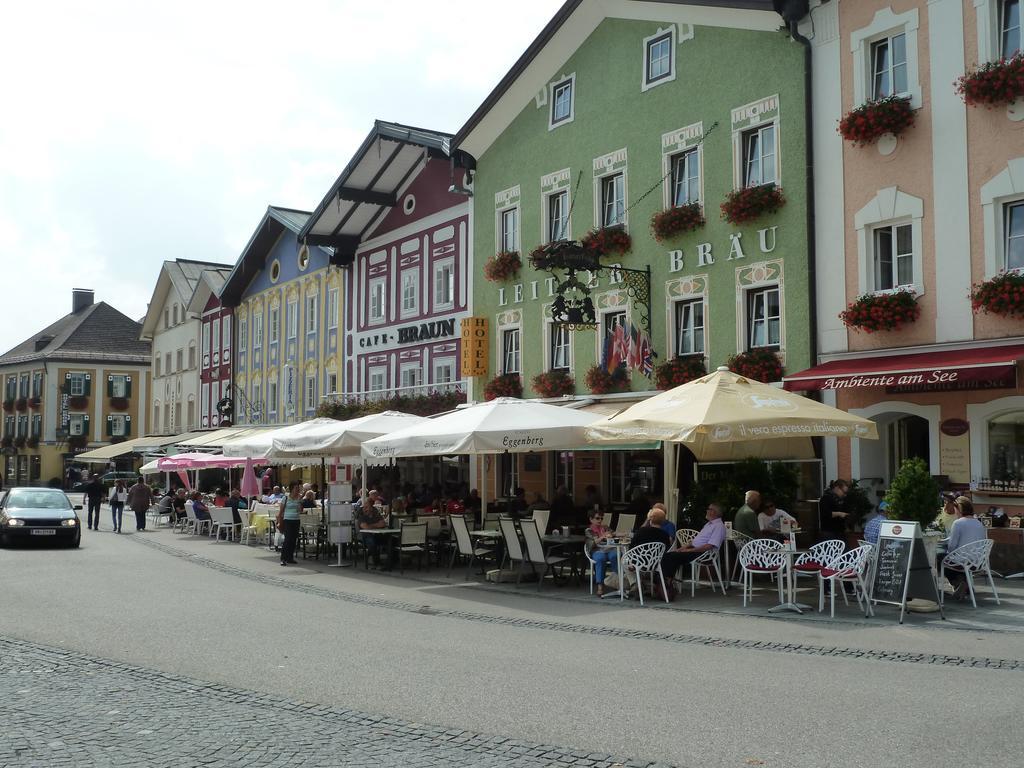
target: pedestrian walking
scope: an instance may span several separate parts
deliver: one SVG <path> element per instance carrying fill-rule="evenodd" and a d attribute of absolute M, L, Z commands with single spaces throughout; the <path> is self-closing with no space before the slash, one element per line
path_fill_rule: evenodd
<path fill-rule="evenodd" d="M 113 529 L 115 533 L 120 533 L 122 524 L 123 511 L 128 495 L 128 491 L 123 480 L 118 479 L 110 490 L 109 503 L 112 517 Z"/>
<path fill-rule="evenodd" d="M 281 552 L 281 565 L 296 564 L 294 556 L 299 530 L 302 499 L 302 492 L 301 483 L 297 481 L 292 481 L 289 486 L 289 495 L 281 501 L 277 518 L 278 529 L 283 531 L 284 541 Z"/>
<path fill-rule="evenodd" d="M 141 477 L 128 491 L 127 502 L 135 514 L 136 518 L 137 531 L 145 531 L 146 515 L 152 503 L 152 493 Z"/>
<path fill-rule="evenodd" d="M 98 530 L 100 521 L 100 510 L 103 498 L 105 493 L 103 485 L 98 475 L 94 473 L 84 489 L 86 495 L 88 508 L 87 521 L 88 528 L 94 530 Z"/>

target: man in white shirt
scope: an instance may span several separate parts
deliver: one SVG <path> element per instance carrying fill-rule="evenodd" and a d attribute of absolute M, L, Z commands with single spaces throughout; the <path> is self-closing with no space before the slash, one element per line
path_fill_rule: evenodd
<path fill-rule="evenodd" d="M 760 511 L 757 517 L 760 531 L 764 533 L 781 534 L 782 520 L 789 520 L 793 525 L 797 521 L 785 511 L 776 507 L 774 500 L 766 497 L 763 501 Z"/>

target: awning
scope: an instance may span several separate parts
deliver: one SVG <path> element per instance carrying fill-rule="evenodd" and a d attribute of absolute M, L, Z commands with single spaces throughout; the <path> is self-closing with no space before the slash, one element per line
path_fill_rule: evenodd
<path fill-rule="evenodd" d="M 172 444 L 177 440 L 178 436 L 151 436 L 136 438 L 119 443 L 104 446 L 76 455 L 74 460 L 89 462 L 102 462 L 131 453 L 141 453 L 150 449 L 157 448 Z"/>
<path fill-rule="evenodd" d="M 892 391 L 948 391 L 1016 387 L 1017 362 L 1024 357 L 1024 345 L 998 346 L 897 355 L 881 355 L 876 351 L 865 357 L 831 361 L 782 378 L 786 389 L 792 391 L 883 388 Z"/>
<path fill-rule="evenodd" d="M 271 430 L 275 427 L 251 427 L 242 426 L 238 427 L 225 427 L 198 434 L 187 439 L 173 443 L 178 446 L 183 446 L 189 449 L 202 448 L 219 449 L 225 442 L 249 435 Z"/>
<path fill-rule="evenodd" d="M 642 401 L 647 397 L 637 397 L 639 398 L 603 400 L 577 400 L 568 402 L 565 407 L 571 408 L 584 412 L 593 413 L 603 417 L 613 416 Z M 651 442 L 645 442 L 614 444 L 600 443 L 589 443 L 577 450 L 583 451 L 645 451 L 660 450 L 662 446 L 661 440 Z M 655 395 L 657 391 L 646 392 L 647 396 Z"/>

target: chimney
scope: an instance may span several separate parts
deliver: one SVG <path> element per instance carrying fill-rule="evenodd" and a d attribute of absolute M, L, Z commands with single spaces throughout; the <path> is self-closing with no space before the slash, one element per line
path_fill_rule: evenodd
<path fill-rule="evenodd" d="M 91 289 L 84 289 L 74 288 L 72 292 L 73 296 L 73 307 L 72 312 L 77 313 L 91 306 L 94 302 L 94 291 Z"/>

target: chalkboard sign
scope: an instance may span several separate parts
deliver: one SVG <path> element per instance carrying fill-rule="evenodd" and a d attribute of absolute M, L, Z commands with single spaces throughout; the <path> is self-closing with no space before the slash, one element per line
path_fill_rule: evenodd
<path fill-rule="evenodd" d="M 939 604 L 938 586 L 925 547 L 919 524 L 915 522 L 897 521 L 884 521 L 881 526 L 871 580 L 871 600 L 875 603 L 888 603 L 900 606 L 899 620 L 902 624 L 908 599 L 931 600 Z"/>
<path fill-rule="evenodd" d="M 910 539 L 884 538 L 878 539 L 878 550 L 872 586 L 872 597 L 875 602 L 883 602 L 902 605 L 906 588 L 914 540 Z"/>

